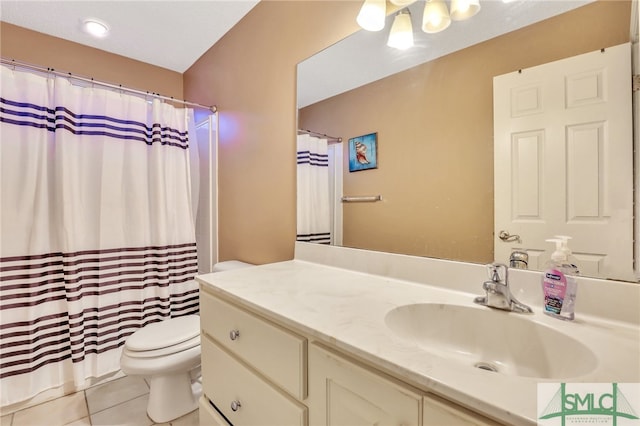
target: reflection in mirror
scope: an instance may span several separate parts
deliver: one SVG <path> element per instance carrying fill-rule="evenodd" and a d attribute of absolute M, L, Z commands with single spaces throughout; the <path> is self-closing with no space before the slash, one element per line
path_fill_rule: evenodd
<path fill-rule="evenodd" d="M 549 257 L 552 246 L 540 247 L 528 237 L 503 243 L 494 227 L 494 177 L 503 176 L 509 165 L 494 163 L 494 77 L 630 42 L 631 1 L 563 2 L 529 2 L 521 0 L 512 3 L 484 2 L 482 11 L 468 23 L 484 28 L 480 19 L 489 7 L 508 6 L 515 15 L 493 18 L 490 35 L 484 34 L 475 42 L 453 34 L 452 46 L 436 46 L 436 41 L 416 39 L 416 47 L 403 52 L 390 50 L 385 44 L 384 35 L 361 31 L 300 64 L 298 71 L 298 127 L 341 137 L 344 141 L 342 151 L 345 161 L 341 171 L 342 196 L 358 196 L 380 194 L 383 202 L 342 204 L 342 246 L 471 262 L 487 263 L 497 260 L 508 264 L 509 258 L 496 257 L 498 244 L 509 244 L 509 251 L 523 251 L 530 254 L 530 269 L 539 269 Z M 631 259 L 619 273 L 606 270 L 607 255 L 594 261 L 579 250 L 584 238 L 570 227 L 545 230 L 535 237 L 540 241 L 558 234 L 571 235 L 577 264 L 586 259 L 583 275 L 636 281 Z M 348 139 L 370 133 L 378 134 L 378 168 L 351 173 L 348 169 Z M 553 17 L 538 15 L 531 8 L 525 14 L 540 21 L 523 27 L 522 14 L 525 7 L 549 8 L 552 3 L 573 5 L 555 12 Z M 372 55 L 362 44 L 377 37 L 382 53 Z M 387 76 L 377 72 L 386 66 L 375 64 L 376 58 L 400 67 Z M 631 226 L 620 244 L 633 251 L 633 230 Z M 420 50 L 436 50 L 423 64 L 415 58 Z M 632 159 L 632 139 L 617 141 L 627 147 L 626 162 Z M 601 195 L 600 209 L 606 212 L 608 199 L 600 189 L 590 189 Z M 627 176 L 623 191 L 632 197 L 632 176 Z M 498 22 L 516 23 L 499 36 Z M 361 56 L 339 46 L 353 41 Z M 456 30 L 453 25 L 436 39 L 443 44 L 447 32 Z M 632 224 L 632 209 L 623 206 L 624 213 Z M 404 59 L 405 54 L 417 63 L 398 65 Z M 333 80 L 348 84 L 331 87 Z M 459 29 L 468 37 L 468 27 Z M 612 142 L 605 138 L 597 146 Z M 565 194 L 566 189 L 551 188 Z M 353 73 L 363 78 L 352 79 Z M 540 190 L 549 190 L 547 183 Z"/>

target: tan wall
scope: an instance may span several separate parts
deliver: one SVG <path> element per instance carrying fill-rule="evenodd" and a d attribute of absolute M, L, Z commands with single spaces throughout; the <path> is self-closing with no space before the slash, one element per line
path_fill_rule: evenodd
<path fill-rule="evenodd" d="M 35 65 L 53 68 L 60 71 L 73 73 L 83 77 L 87 77 L 113 84 L 118 84 L 138 90 L 152 92 L 183 99 L 183 75 L 179 73 L 97 49 L 55 37 L 33 31 L 4 22 L 0 22 L 0 54 L 7 59 L 13 59 Z"/>
<path fill-rule="evenodd" d="M 219 109 L 219 260 L 237 259 L 253 263 L 268 263 L 292 258 L 296 231 L 296 156 L 295 152 L 296 124 L 296 64 L 356 30 L 355 18 L 361 1 L 277 1 L 263 0 L 240 22 L 193 65 L 184 75 L 185 98 L 197 102 L 217 105 Z"/>
<path fill-rule="evenodd" d="M 299 116 L 301 127 L 344 138 L 345 160 L 349 138 L 373 132 L 378 132 L 379 164 L 377 169 L 349 173 L 346 160 L 344 174 L 344 194 L 352 196 L 382 194 L 384 202 L 344 204 L 344 246 L 478 262 L 493 261 L 493 123 L 492 80 L 493 76 L 629 41 L 630 2 L 607 1 L 595 3 L 524 29 L 488 41 L 302 109 Z"/>
<path fill-rule="evenodd" d="M 296 100 L 295 73 L 297 63 L 357 30 L 355 19 L 362 1 L 284 1 L 262 0 L 249 14 L 202 57 L 182 76 L 178 73 L 0 22 L 0 52 L 2 56 L 75 73 L 137 89 L 220 106 L 219 200 L 220 214 L 220 260 L 238 259 L 254 263 L 265 263 L 292 258 L 295 235 L 295 156 Z M 520 35 L 518 52 L 506 51 L 497 57 L 516 54 L 522 58 L 521 68 L 543 61 L 539 56 L 547 56 L 544 49 L 563 50 L 570 44 L 558 43 L 537 46 L 524 30 Z M 560 34 L 562 40 L 586 41 L 608 24 L 602 20 L 585 32 L 583 27 L 578 37 L 569 29 L 556 24 L 553 29 Z M 478 144 L 486 143 L 492 132 L 477 130 L 473 135 Z M 381 166 L 391 160 L 382 145 Z M 474 70 L 485 68 L 487 61 L 478 59 L 474 65 Z M 627 35 L 629 20 L 614 33 Z M 471 157 L 473 152 L 466 148 L 462 151 Z"/>

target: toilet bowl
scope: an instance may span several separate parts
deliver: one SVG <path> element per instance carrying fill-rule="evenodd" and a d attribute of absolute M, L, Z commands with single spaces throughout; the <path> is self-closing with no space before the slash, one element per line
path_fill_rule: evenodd
<path fill-rule="evenodd" d="M 192 371 L 200 366 L 200 319 L 198 315 L 188 315 L 149 324 L 141 328 L 127 338 L 120 361 L 122 371 L 127 375 L 139 375 L 148 378 L 150 387 L 147 413 L 152 420 L 159 423 L 171 421 L 198 408 L 198 395 L 194 395 L 192 388 Z"/>

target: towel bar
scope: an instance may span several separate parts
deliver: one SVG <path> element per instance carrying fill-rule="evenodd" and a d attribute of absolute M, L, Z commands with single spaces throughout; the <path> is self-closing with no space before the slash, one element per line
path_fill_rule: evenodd
<path fill-rule="evenodd" d="M 342 202 L 371 202 L 382 201 L 382 199 L 381 195 L 377 195 L 373 196 L 343 196 L 341 199 Z"/>

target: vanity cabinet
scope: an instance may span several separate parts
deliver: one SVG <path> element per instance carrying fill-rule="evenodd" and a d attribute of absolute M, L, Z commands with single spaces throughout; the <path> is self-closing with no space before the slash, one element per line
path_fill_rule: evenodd
<path fill-rule="evenodd" d="M 212 425 L 225 419 L 233 425 L 271 425 L 275 426 L 290 425 L 306 426 L 308 422 L 307 408 L 301 401 L 307 397 L 307 340 L 263 318 L 257 316 L 212 295 L 201 287 L 200 298 L 201 310 L 201 350 L 204 403 Z M 216 406 L 206 407 L 207 400 Z M 225 420 L 222 426 L 229 425 Z"/>
<path fill-rule="evenodd" d="M 419 391 L 410 388 L 389 377 L 374 373 L 322 346 L 312 344 L 309 353 L 310 424 L 315 425 L 337 426 L 356 425 L 390 425 L 417 426 L 421 425 L 422 395 Z"/>
<path fill-rule="evenodd" d="M 204 395 L 199 399 L 199 424 L 202 426 L 228 426 L 229 424 L 217 411 L 213 406 L 209 399 Z"/>
<path fill-rule="evenodd" d="M 445 425 L 468 426 L 499 426 L 500 424 L 461 407 L 457 405 L 433 395 L 425 395 L 423 398 L 423 426 L 438 426 Z"/>
<path fill-rule="evenodd" d="M 311 425 L 336 426 L 369 425 L 475 426 L 489 426 L 498 424 L 454 404 L 410 386 L 378 371 L 373 370 L 320 344 L 311 344 L 309 352 L 309 408 Z"/>
<path fill-rule="evenodd" d="M 478 415 L 420 390 L 336 350 L 329 345 L 295 330 L 289 330 L 271 319 L 263 317 L 210 293 L 205 285 L 201 285 L 200 301 L 203 396 L 200 401 L 200 425 L 228 426 L 261 425 L 287 426 L 291 425 L 306 426 L 401 425 L 405 426 L 454 425 L 490 425 L 495 424 Z"/>

